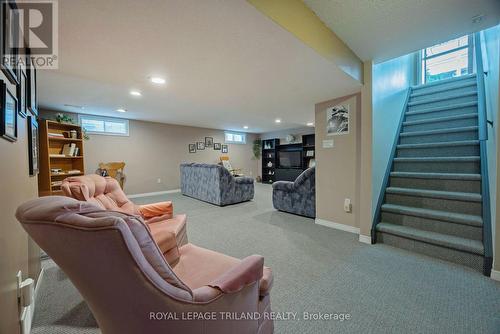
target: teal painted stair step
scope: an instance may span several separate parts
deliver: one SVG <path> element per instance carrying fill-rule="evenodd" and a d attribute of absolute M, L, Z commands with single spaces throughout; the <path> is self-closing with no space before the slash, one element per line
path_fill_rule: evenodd
<path fill-rule="evenodd" d="M 420 208 L 397 205 L 389 204 L 383 204 L 382 207 L 382 211 L 400 214 L 425 218 L 444 221 L 459 224 L 473 226 L 478 227 L 482 227 L 483 223 L 481 216 L 463 214 L 450 212 L 446 211 L 426 209 Z"/>
<path fill-rule="evenodd" d="M 417 144 L 441 142 L 452 142 L 470 140 L 478 140 L 478 126 L 465 126 L 467 127 L 445 128 L 441 129 L 425 130 L 401 132 L 400 135 L 400 144 Z"/>
<path fill-rule="evenodd" d="M 478 130 L 478 126 L 471 126 L 467 127 L 462 127 L 454 128 L 440 129 L 421 131 L 414 131 L 404 132 L 400 134 L 401 137 L 418 136 L 422 136 L 438 134 L 443 134 L 454 133 L 463 132 L 476 131 Z"/>
<path fill-rule="evenodd" d="M 449 100 L 461 98 L 472 96 L 477 96 L 477 91 L 475 90 L 471 90 L 471 91 L 452 94 L 445 96 L 436 97 L 423 100 L 413 101 L 408 103 L 409 108 L 410 107 L 423 104 L 428 104 L 442 101 L 447 100 Z"/>
<path fill-rule="evenodd" d="M 464 81 L 464 82 L 451 86 L 442 85 L 442 84 L 438 86 L 432 90 L 424 92 L 418 92 L 420 91 L 414 89 L 414 91 L 411 95 L 411 98 L 415 97 L 426 96 L 431 94 L 435 94 L 445 92 L 449 92 L 447 91 L 453 90 L 470 87 L 475 86 L 478 84 L 474 81 Z"/>
<path fill-rule="evenodd" d="M 431 173 L 409 172 L 391 172 L 389 176 L 398 177 L 413 178 L 436 179 L 441 179 L 462 180 L 481 180 L 481 174 L 451 173 Z"/>
<path fill-rule="evenodd" d="M 409 188 L 458 192 L 480 193 L 481 189 L 480 174 L 447 173 L 425 172 L 416 172 L 394 171 L 390 173 L 389 186 L 399 188 Z"/>
<path fill-rule="evenodd" d="M 481 202 L 483 197 L 479 194 L 462 192 L 453 192 L 445 191 L 429 190 L 408 188 L 388 187 L 385 192 L 391 194 L 404 195 L 418 197 L 422 197 L 438 199 L 455 200 L 467 202 Z"/>
<path fill-rule="evenodd" d="M 459 141 L 439 142 L 416 143 L 412 144 L 401 144 L 397 145 L 397 157 L 441 157 L 464 156 L 480 156 L 479 140 L 457 140 Z"/>
<path fill-rule="evenodd" d="M 474 72 L 473 74 L 465 75 L 458 77 L 440 80 L 428 83 L 412 86 L 412 91 L 416 91 L 428 88 L 432 88 L 438 86 L 445 86 L 449 84 L 460 84 L 461 82 L 476 78 L 476 74 Z"/>
<path fill-rule="evenodd" d="M 484 250 L 483 245 L 480 241 L 433 232 L 421 230 L 405 226 L 404 226 L 382 222 L 377 225 L 377 231 L 378 231 L 390 234 L 431 244 L 443 247 L 449 248 L 479 255 L 484 255 Z"/>
<path fill-rule="evenodd" d="M 454 103 L 450 103 L 443 106 L 433 107 L 420 107 L 413 111 L 407 111 L 405 114 L 405 121 L 411 121 L 430 118 L 433 117 L 440 117 L 458 115 L 470 113 L 477 113 L 477 101 L 467 101 L 469 102 Z"/>
<path fill-rule="evenodd" d="M 394 161 L 397 162 L 417 163 L 436 162 L 447 162 L 452 163 L 469 162 L 480 161 L 480 157 L 478 156 L 471 156 L 469 157 L 407 157 L 395 158 Z"/>
<path fill-rule="evenodd" d="M 420 172 L 463 173 L 461 172 L 470 173 L 476 173 L 480 172 L 480 158 L 476 156 L 465 156 L 455 157 L 400 157 L 394 158 L 394 171 L 411 172 Z"/>
<path fill-rule="evenodd" d="M 458 115 L 439 117 L 433 117 L 429 118 L 403 122 L 403 126 L 407 126 L 418 125 L 433 123 L 444 122 L 448 122 L 457 120 L 468 119 L 477 119 L 478 117 L 477 113 L 469 113 L 467 114 Z"/>
<path fill-rule="evenodd" d="M 435 107 L 422 109 L 417 111 L 408 111 L 406 112 L 406 116 L 421 114 L 433 113 L 446 110 L 453 109 L 459 109 L 468 107 L 477 106 L 477 101 L 470 101 L 470 102 L 451 104 L 444 106 Z"/>
<path fill-rule="evenodd" d="M 434 148 L 448 147 L 461 146 L 475 146 L 479 145 L 479 140 L 467 140 L 463 141 L 443 142 L 424 143 L 418 144 L 403 144 L 397 145 L 398 150 L 399 149 L 413 149 Z"/>

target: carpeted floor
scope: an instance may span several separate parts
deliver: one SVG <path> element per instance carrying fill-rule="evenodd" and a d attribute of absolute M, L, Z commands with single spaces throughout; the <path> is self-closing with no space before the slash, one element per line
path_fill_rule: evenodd
<path fill-rule="evenodd" d="M 136 203 L 148 203 L 163 200 L 174 200 L 175 212 L 188 212 L 188 235 L 191 243 L 241 258 L 256 253 L 265 256 L 266 265 L 272 267 L 275 277 L 275 283 L 271 294 L 273 310 L 279 312 L 299 312 L 299 320 L 275 321 L 275 333 L 436 333 L 444 334 L 500 333 L 500 283 L 491 280 L 474 271 L 457 265 L 418 255 L 384 245 L 366 245 L 358 242 L 356 235 L 317 225 L 310 219 L 274 211 L 272 207 L 270 186 L 257 184 L 255 201 L 222 208 L 175 194 L 137 199 Z M 33 334 L 61 334 L 100 333 L 94 320 L 84 301 L 64 274 L 48 259 L 43 265 L 46 269 L 39 294 L 33 328 Z M 302 319 L 302 312 L 348 313 L 352 319 L 344 321 L 327 320 L 311 321 Z"/>

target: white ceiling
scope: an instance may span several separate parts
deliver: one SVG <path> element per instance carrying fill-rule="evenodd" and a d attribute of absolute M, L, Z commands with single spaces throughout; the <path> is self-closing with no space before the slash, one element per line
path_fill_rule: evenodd
<path fill-rule="evenodd" d="M 249 125 L 248 132 L 261 132 L 300 127 L 313 120 L 315 103 L 360 90 L 361 85 L 258 11 L 244 0 L 73 0 L 59 2 L 59 70 L 39 70 L 39 106 L 51 109 L 212 128 L 242 130 L 243 125 Z M 169 83 L 162 87 L 152 85 L 147 78 L 152 75 L 164 76 Z M 143 95 L 140 99 L 129 95 L 130 89 L 139 89 Z M 114 111 L 121 106 L 129 111 L 124 114 Z M 65 105 L 84 105 L 83 111 Z M 282 118 L 282 124 L 274 124 L 274 118 Z"/>
<path fill-rule="evenodd" d="M 500 22 L 500 1 L 496 0 L 304 0 L 307 6 L 312 9 L 327 26 L 333 31 L 363 60 L 383 61 L 419 50 L 429 46 L 496 25 Z M 478 23 L 473 23 L 472 18 L 479 15 L 485 15 L 482 21 Z"/>

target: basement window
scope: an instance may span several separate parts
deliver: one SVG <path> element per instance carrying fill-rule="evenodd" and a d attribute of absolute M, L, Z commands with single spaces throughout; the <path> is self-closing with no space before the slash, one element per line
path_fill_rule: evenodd
<path fill-rule="evenodd" d="M 426 83 L 439 80 L 455 77 L 472 73 L 473 59 L 472 49 L 473 45 L 472 35 L 468 35 L 455 39 L 426 48 L 421 51 L 421 63 L 422 83 Z"/>
<path fill-rule="evenodd" d="M 92 134 L 108 135 L 123 136 L 129 136 L 129 121 L 124 119 L 112 118 L 98 116 L 84 115 L 79 115 L 79 122 L 81 126 L 85 129 L 87 133 Z"/>
<path fill-rule="evenodd" d="M 226 131 L 225 134 L 225 143 L 238 144 L 246 144 L 246 134 L 243 133 L 231 132 Z"/>

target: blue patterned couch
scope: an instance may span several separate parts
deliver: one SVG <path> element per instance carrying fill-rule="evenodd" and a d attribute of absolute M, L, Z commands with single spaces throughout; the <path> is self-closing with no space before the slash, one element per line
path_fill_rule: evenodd
<path fill-rule="evenodd" d="M 190 163 L 184 163 L 180 165 L 181 183 L 181 190 L 182 194 L 194 198 L 221 206 L 252 200 L 254 196 L 254 180 L 249 177 L 233 177 L 228 170 L 220 165 L 212 164 Z"/>
<path fill-rule="evenodd" d="M 301 174 L 297 178 L 294 182 L 280 181 L 273 183 L 273 205 L 275 209 L 296 214 L 313 218 L 316 216 L 315 203 L 315 166 L 306 170 Z"/>

